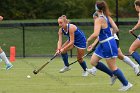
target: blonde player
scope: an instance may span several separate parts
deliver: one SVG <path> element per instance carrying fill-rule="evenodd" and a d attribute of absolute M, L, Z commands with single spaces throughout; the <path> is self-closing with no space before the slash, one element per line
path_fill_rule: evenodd
<path fill-rule="evenodd" d="M 76 25 L 72 24 L 69 23 L 69 21 L 65 15 L 62 15 L 62 16 L 58 18 L 58 23 L 60 27 L 58 32 L 59 40 L 58 38 L 57 49 L 56 54 L 61 54 L 64 64 L 64 66 L 60 71 L 60 73 L 66 72 L 66 71 L 70 70 L 69 64 L 68 61 L 68 56 L 67 51 L 68 51 L 73 48 L 75 47 L 77 50 L 77 59 L 81 59 L 77 61 L 79 62 L 79 63 L 83 69 L 82 77 L 83 76 L 88 76 L 88 72 L 86 70 L 87 66 L 85 61 L 84 61 L 82 57 L 84 56 L 84 51 L 86 48 L 86 38 L 84 34 Z M 63 37 L 62 39 L 63 35 L 67 36 L 68 40 L 63 44 L 62 45 L 63 41 L 62 43 Z"/>

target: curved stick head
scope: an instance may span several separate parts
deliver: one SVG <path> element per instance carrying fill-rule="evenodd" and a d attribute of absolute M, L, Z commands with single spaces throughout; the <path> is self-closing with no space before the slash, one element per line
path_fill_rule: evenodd
<path fill-rule="evenodd" d="M 35 74 L 37 74 L 37 71 L 35 70 L 32 72 Z"/>

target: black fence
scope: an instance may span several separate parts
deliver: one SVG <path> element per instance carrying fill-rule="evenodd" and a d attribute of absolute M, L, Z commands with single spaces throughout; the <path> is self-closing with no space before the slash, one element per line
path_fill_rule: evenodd
<path fill-rule="evenodd" d="M 22 57 L 35 56 L 50 56 L 54 54 L 56 48 L 57 38 L 58 24 L 56 23 L 8 23 L 4 24 L 0 24 L 1 31 L 0 35 L 2 40 L 1 43 L 2 48 L 4 48 L 9 56 L 9 50 L 8 50 L 10 46 L 16 46 L 16 56 Z M 85 32 L 87 37 L 92 33 L 93 27 L 93 22 L 73 22 L 73 24 L 75 24 L 79 27 Z M 130 29 L 130 27 L 129 28 L 127 27 L 135 24 L 137 23 L 135 22 L 118 22 L 119 26 L 121 26 L 123 30 L 124 29 L 126 28 Z M 76 54 L 76 52 L 75 50 L 71 50 L 68 54 L 72 56 Z M 130 38 L 128 37 L 127 37 L 125 38 Z M 124 49 L 126 49 L 125 47 Z M 127 54 L 127 51 L 126 52 Z"/>

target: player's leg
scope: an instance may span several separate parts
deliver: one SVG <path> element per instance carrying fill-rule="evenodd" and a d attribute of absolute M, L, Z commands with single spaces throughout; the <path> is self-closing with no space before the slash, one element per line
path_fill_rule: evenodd
<path fill-rule="evenodd" d="M 11 64 L 6 56 L 5 52 L 0 48 L 0 55 L 1 59 L 5 62 L 6 66 L 6 70 L 8 70 L 14 65 Z"/>
<path fill-rule="evenodd" d="M 61 69 L 60 70 L 60 71 L 58 72 L 63 73 L 70 70 L 71 68 L 69 66 L 68 60 L 68 56 L 67 52 L 68 51 L 73 48 L 73 44 L 70 48 L 69 46 L 69 49 L 66 51 L 65 51 L 62 53 L 61 54 L 62 59 L 64 63 L 64 67 Z M 64 47 L 66 44 L 63 45 L 63 46 Z"/>
<path fill-rule="evenodd" d="M 129 52 L 131 55 L 136 61 L 140 66 L 140 56 L 136 51 L 139 47 L 140 49 L 140 40 L 136 39 L 132 44 L 129 49 Z"/>
<path fill-rule="evenodd" d="M 111 70 L 101 62 L 97 62 L 99 63 L 97 65 L 92 67 L 91 69 L 87 69 L 87 70 L 90 74 L 95 75 L 98 69 L 103 72 L 110 76 L 110 85 L 113 85 L 115 82 L 117 78 L 118 77 L 114 76 Z M 95 58 L 94 57 L 94 59 L 95 59 Z"/>
<path fill-rule="evenodd" d="M 124 60 L 122 61 L 124 62 L 133 68 L 136 75 L 140 74 L 139 73 L 139 65 L 137 65 L 128 57 L 123 54 L 120 48 L 118 48 L 118 57 L 120 60 Z"/>
<path fill-rule="evenodd" d="M 85 52 L 85 50 L 83 49 L 77 48 L 77 58 L 79 63 L 83 70 L 82 76 L 88 76 L 88 72 L 86 71 L 87 67 L 86 63 L 83 59 L 82 57 L 84 56 Z M 79 59 L 80 59 L 80 60 L 79 61 Z"/>
<path fill-rule="evenodd" d="M 132 87 L 132 84 L 128 82 L 128 81 L 125 77 L 122 72 L 116 65 L 116 58 L 112 58 L 110 59 L 106 59 L 107 63 L 109 67 L 113 72 L 113 73 L 120 81 L 123 85 L 121 89 L 118 90 L 122 91 L 125 91 Z"/>
<path fill-rule="evenodd" d="M 96 49 L 94 53 L 91 58 L 91 65 L 96 67 L 98 69 L 104 72 L 110 76 L 111 77 L 113 77 L 113 74 L 111 70 L 109 69 L 107 69 L 109 68 L 105 66 L 107 65 L 105 65 L 101 62 L 98 61 L 102 58 L 104 58 L 103 53 L 101 50 L 102 50 L 102 46 L 103 45 L 99 44 Z M 96 70 L 97 69 L 91 70 L 91 69 L 87 69 L 88 72 L 91 73 L 89 72 L 94 73 Z M 93 71 L 94 72 L 92 72 L 92 71 Z"/>
<path fill-rule="evenodd" d="M 66 72 L 66 71 L 70 70 L 69 64 L 68 61 L 68 54 L 66 53 L 62 54 L 61 53 L 62 60 L 63 58 L 64 66 L 62 69 L 61 68 L 59 72 L 62 73 Z"/>
<path fill-rule="evenodd" d="M 107 74 L 111 77 L 113 77 L 113 74 L 111 70 L 109 69 L 108 68 L 108 67 L 101 62 L 98 61 L 101 59 L 101 58 L 94 54 L 93 54 L 91 58 L 91 65 L 94 66 L 101 71 Z M 90 69 L 88 69 L 87 70 L 90 74 Z"/>

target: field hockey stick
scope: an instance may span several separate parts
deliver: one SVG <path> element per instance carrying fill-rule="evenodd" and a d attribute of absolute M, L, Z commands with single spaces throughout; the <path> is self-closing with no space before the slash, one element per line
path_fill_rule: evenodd
<path fill-rule="evenodd" d="M 36 74 L 38 73 L 49 63 L 58 55 L 56 53 L 52 58 L 43 65 L 37 70 L 34 70 L 33 73 Z"/>
<path fill-rule="evenodd" d="M 136 38 L 138 38 L 138 36 L 132 32 L 130 33 Z"/>
<path fill-rule="evenodd" d="M 91 51 L 86 54 L 81 58 L 80 58 L 73 62 L 69 64 L 69 66 L 77 62 L 85 57 L 90 54 L 94 51 L 99 42 L 97 42 L 97 43 Z"/>
<path fill-rule="evenodd" d="M 139 39 L 140 41 L 140 37 L 135 34 L 132 32 L 131 33 L 134 37 Z"/>

